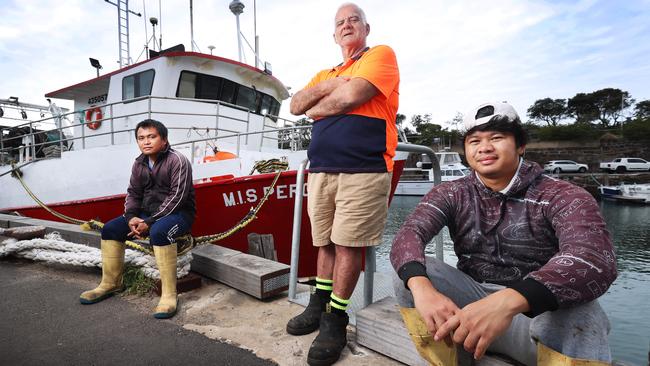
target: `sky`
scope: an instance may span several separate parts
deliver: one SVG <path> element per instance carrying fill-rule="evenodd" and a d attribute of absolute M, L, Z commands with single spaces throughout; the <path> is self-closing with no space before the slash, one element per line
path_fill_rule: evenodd
<path fill-rule="evenodd" d="M 399 112 L 410 118 L 416 114 L 431 114 L 433 122 L 445 126 L 459 112 L 463 113 L 486 101 L 509 101 L 526 121 L 527 108 L 541 98 L 569 98 L 580 92 L 591 92 L 608 86 L 628 91 L 638 101 L 650 98 L 650 0 L 584 0 L 580 1 L 508 0 L 361 0 L 356 2 L 364 9 L 371 29 L 367 45 L 387 44 L 396 51 L 401 76 Z M 0 0 L 0 99 L 16 96 L 23 102 L 46 104 L 44 94 L 95 77 L 95 70 L 89 65 L 88 56 L 101 60 L 103 74 L 118 68 L 117 8 L 102 0 Z M 260 58 L 271 63 L 273 74 L 294 92 L 299 91 L 317 71 L 336 65 L 342 61 L 340 49 L 333 41 L 333 23 L 336 10 L 343 1 L 303 0 L 259 0 L 257 4 L 257 33 L 260 39 Z M 134 61 L 144 59 L 145 19 L 154 16 L 162 19 L 155 35 L 162 35 L 163 49 L 182 42 L 190 50 L 190 13 L 188 0 L 131 0 L 130 8 L 144 16 L 130 16 L 130 52 Z M 194 40 L 201 52 L 210 53 L 208 46 L 213 45 L 215 55 L 237 60 L 236 19 L 228 7 L 230 0 L 194 0 Z M 240 18 L 242 34 L 254 44 L 253 0 L 242 0 L 246 8 Z M 288 100 L 283 103 L 281 117 L 298 119 L 289 115 Z M 253 52 L 247 47 L 244 57 L 248 63 L 254 64 Z M 59 100 L 58 105 L 73 108 L 72 103 Z M 151 26 L 147 20 L 147 36 L 151 37 Z"/>

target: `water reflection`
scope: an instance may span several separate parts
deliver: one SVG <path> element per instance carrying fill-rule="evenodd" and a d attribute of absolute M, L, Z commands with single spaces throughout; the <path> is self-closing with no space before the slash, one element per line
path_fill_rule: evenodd
<path fill-rule="evenodd" d="M 601 304 L 609 316 L 611 324 L 610 341 L 614 359 L 634 365 L 644 365 L 648 363 L 648 349 L 650 341 L 650 282 L 650 206 L 635 206 L 623 205 L 610 202 L 601 202 L 600 207 L 613 239 L 616 250 L 619 276 L 606 295 L 600 298 Z M 422 197 L 395 197 L 390 208 L 382 245 L 377 248 L 377 263 L 378 271 L 387 272 L 393 270 L 388 260 L 391 244 L 395 234 Z M 443 236 L 445 261 L 453 265 L 457 262 L 453 250 L 453 244 L 445 228 Z M 434 247 L 431 243 L 426 250 L 428 255 L 434 255 Z"/>

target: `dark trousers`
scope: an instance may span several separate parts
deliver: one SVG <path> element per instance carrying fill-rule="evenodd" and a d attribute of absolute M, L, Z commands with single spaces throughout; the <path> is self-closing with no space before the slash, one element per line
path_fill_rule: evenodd
<path fill-rule="evenodd" d="M 192 223 L 184 216 L 180 214 L 170 214 L 154 222 L 150 227 L 148 233 L 151 245 L 160 246 L 168 245 L 174 243 L 176 238 L 190 232 Z M 123 241 L 134 238 L 126 236 L 131 231 L 124 216 L 120 216 L 111 220 L 104 225 L 101 235 L 103 240 L 110 240 Z M 143 219 L 147 217 L 139 216 Z"/>

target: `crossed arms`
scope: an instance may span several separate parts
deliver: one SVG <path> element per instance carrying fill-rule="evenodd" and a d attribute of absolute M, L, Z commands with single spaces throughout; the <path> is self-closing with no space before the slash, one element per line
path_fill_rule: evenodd
<path fill-rule="evenodd" d="M 290 112 L 295 115 L 305 114 L 314 120 L 319 118 L 343 114 L 348 112 L 368 101 L 378 93 L 378 89 L 370 82 L 362 78 L 356 78 L 336 77 L 336 78 L 325 80 L 311 87 L 307 87 L 293 95 L 290 106 Z"/>

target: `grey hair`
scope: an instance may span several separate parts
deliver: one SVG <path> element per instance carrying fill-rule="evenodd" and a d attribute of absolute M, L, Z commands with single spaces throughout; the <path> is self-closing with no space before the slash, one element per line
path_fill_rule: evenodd
<path fill-rule="evenodd" d="M 363 24 L 367 24 L 367 19 L 365 13 L 362 8 L 361 8 L 356 4 L 351 2 L 347 2 L 342 4 L 338 7 L 337 12 L 341 9 L 345 7 L 354 7 L 359 14 L 360 17 L 363 23 Z M 336 18 L 335 21 L 336 23 Z"/>

